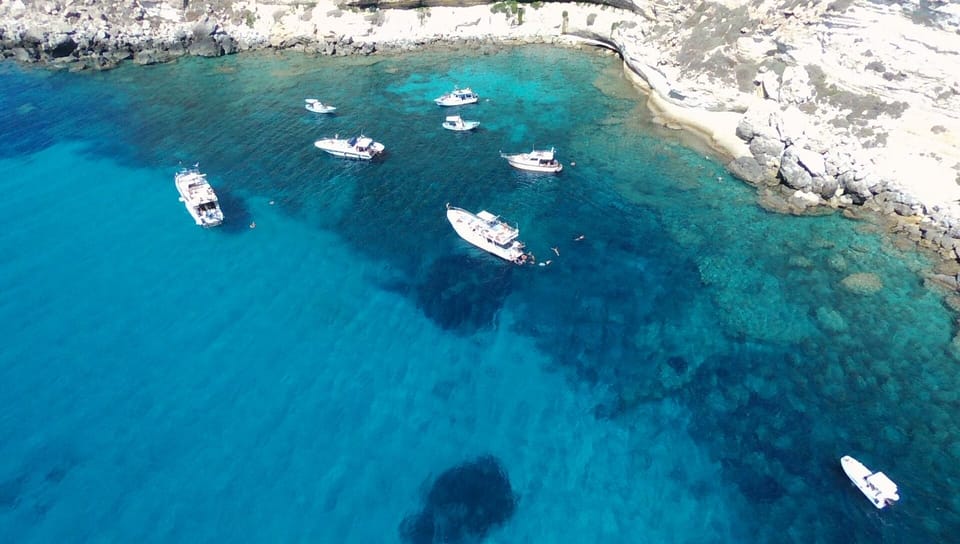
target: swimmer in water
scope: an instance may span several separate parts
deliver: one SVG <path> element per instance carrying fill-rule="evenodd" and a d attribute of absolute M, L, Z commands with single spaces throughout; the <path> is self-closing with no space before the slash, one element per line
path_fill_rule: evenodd
<path fill-rule="evenodd" d="M 558 257 L 560 255 L 558 247 L 553 247 L 551 248 Z"/>

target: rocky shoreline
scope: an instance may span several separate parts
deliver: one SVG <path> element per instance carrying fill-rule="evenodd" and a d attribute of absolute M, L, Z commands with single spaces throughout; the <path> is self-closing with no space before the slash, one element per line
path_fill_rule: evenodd
<path fill-rule="evenodd" d="M 936 255 L 940 264 L 926 278 L 957 293 L 960 280 L 960 9 L 945 2 L 888 2 L 884 5 L 862 0 L 825 3 L 784 0 L 747 3 L 731 0 L 692 4 L 676 0 L 618 2 L 611 4 L 502 2 L 489 4 L 453 0 L 424 3 L 382 2 L 346 3 L 275 0 L 271 2 L 215 0 L 200 4 L 187 0 L 140 1 L 48 0 L 27 3 L 17 0 L 0 4 L 0 53 L 4 58 L 72 70 L 111 68 L 124 61 L 147 65 L 191 55 L 213 57 L 258 49 L 295 49 L 322 55 L 360 55 L 409 51 L 437 43 L 467 46 L 519 43 L 593 44 L 616 50 L 636 84 L 649 92 L 651 108 L 662 125 L 694 131 L 729 161 L 729 170 L 757 188 L 760 206 L 779 213 L 806 214 L 839 211 L 850 217 L 881 216 L 885 229 Z M 950 302 L 960 309 L 957 295 Z"/>

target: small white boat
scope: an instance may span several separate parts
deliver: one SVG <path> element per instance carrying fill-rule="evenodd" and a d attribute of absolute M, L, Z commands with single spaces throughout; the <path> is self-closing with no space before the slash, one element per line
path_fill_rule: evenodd
<path fill-rule="evenodd" d="M 516 168 L 524 170 L 538 172 L 557 173 L 561 171 L 563 167 L 555 158 L 555 148 L 548 150 L 533 150 L 529 153 L 509 154 L 505 154 L 501 152 L 501 157 L 506 159 L 510 165 Z"/>
<path fill-rule="evenodd" d="M 877 509 L 881 509 L 899 500 L 898 489 L 897 485 L 882 472 L 872 472 L 862 463 L 850 456 L 842 456 L 841 461 L 842 467 L 847 476 L 874 505 Z"/>
<path fill-rule="evenodd" d="M 219 225 L 223 222 L 224 216 L 220 208 L 217 196 L 206 178 L 205 174 L 200 173 L 197 167 L 183 169 L 175 175 L 175 184 L 180 195 L 180 200 L 194 219 L 197 225 L 205 227 L 211 227 Z"/>
<path fill-rule="evenodd" d="M 456 106 L 477 103 L 480 97 L 469 88 L 455 88 L 454 90 L 439 97 L 434 100 L 437 105 L 442 106 Z"/>
<path fill-rule="evenodd" d="M 533 259 L 525 250 L 525 245 L 517 239 L 519 235 L 519 230 L 502 221 L 496 216 L 484 210 L 476 214 L 460 208 L 454 207 L 447 204 L 447 219 L 460 237 L 475 246 L 508 261 L 518 264 L 523 264 Z"/>
<path fill-rule="evenodd" d="M 324 114 L 333 113 L 337 108 L 333 106 L 324 104 L 318 99 L 309 98 L 305 100 L 305 109 L 312 112 L 317 113 Z"/>
<path fill-rule="evenodd" d="M 454 131 L 467 131 L 472 130 L 479 126 L 479 121 L 464 120 L 458 115 L 453 116 L 447 116 L 442 124 L 443 128 Z"/>
<path fill-rule="evenodd" d="M 382 143 L 376 142 L 370 138 L 361 134 L 347 139 L 340 139 L 338 134 L 333 138 L 322 139 L 315 142 L 316 147 L 334 156 L 351 159 L 366 160 L 372 159 L 384 151 L 385 147 Z"/>

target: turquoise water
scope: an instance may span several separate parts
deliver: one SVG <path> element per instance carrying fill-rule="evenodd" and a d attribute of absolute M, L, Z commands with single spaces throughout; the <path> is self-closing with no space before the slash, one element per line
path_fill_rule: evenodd
<path fill-rule="evenodd" d="M 597 53 L 530 47 L 482 53 L 427 53 L 367 60 L 263 54 L 89 74 L 50 73 L 0 65 L 1 201 L 0 324 L 0 532 L 9 542 L 843 542 L 948 542 L 960 527 L 958 397 L 953 317 L 921 281 L 922 258 L 892 248 L 866 226 L 837 217 L 797 218 L 767 214 L 755 206 L 751 191 L 725 174 L 720 164 L 652 131 L 615 58 Z M 522 237 L 547 267 L 511 267 L 461 242 L 444 219 L 444 203 L 490 210 L 521 226 Z M 228 223 L 207 232 L 196 227 L 178 200 L 172 180 L 180 162 L 199 162 L 220 195 Z M 838 459 L 851 454 L 900 483 L 901 503 L 878 513 L 845 479 Z M 388 146 L 385 160 L 369 163 L 341 162 L 313 148 L 313 139 L 362 130 Z M 450 133 L 439 126 L 446 113 L 429 100 L 457 85 L 471 85 L 484 98 L 458 112 L 483 124 L 475 133 Z M 566 171 L 546 178 L 509 169 L 497 151 L 519 151 L 555 145 Z M 876 293 L 855 294 L 840 283 L 853 273 L 874 273 L 883 285 Z M 323 117 L 302 110 L 303 99 L 312 95 L 339 107 L 337 116 Z"/>

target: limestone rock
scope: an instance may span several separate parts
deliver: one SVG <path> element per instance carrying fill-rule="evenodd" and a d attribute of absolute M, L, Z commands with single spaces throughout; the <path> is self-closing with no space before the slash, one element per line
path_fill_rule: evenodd
<path fill-rule="evenodd" d="M 780 175 L 786 185 L 792 188 L 802 191 L 811 191 L 813 186 L 812 177 L 808 171 L 800 164 L 796 146 L 792 146 L 785 149 L 782 159 L 780 169 Z"/>
<path fill-rule="evenodd" d="M 812 87 L 809 74 L 803 66 L 793 65 L 785 67 L 779 92 L 779 101 L 786 104 L 803 104 L 809 102 L 814 98 L 816 93 L 814 88 Z"/>
<path fill-rule="evenodd" d="M 789 106 L 779 115 L 777 127 L 780 137 L 786 145 L 794 145 L 805 139 L 805 137 L 810 129 L 810 124 L 806 115 L 794 106 Z"/>
<path fill-rule="evenodd" d="M 801 165 L 809 172 L 811 176 L 824 176 L 826 172 L 824 157 L 820 154 L 805 148 L 797 147 L 792 149 L 796 157 L 797 161 Z"/>
<path fill-rule="evenodd" d="M 778 138 L 761 135 L 757 135 L 751 141 L 749 147 L 751 153 L 757 162 L 761 167 L 763 172 L 762 176 L 765 182 L 774 183 L 778 183 L 778 175 L 781 169 L 784 146 L 783 142 Z"/>
<path fill-rule="evenodd" d="M 882 282 L 876 274 L 870 273 L 855 273 L 847 276 L 841 281 L 841 285 L 850 292 L 861 295 L 868 295 L 873 294 L 879 291 L 883 288 Z"/>
<path fill-rule="evenodd" d="M 757 161 L 754 157 L 750 156 L 736 158 L 729 163 L 727 167 L 734 176 L 745 181 L 756 184 L 764 181 L 764 169 Z"/>

